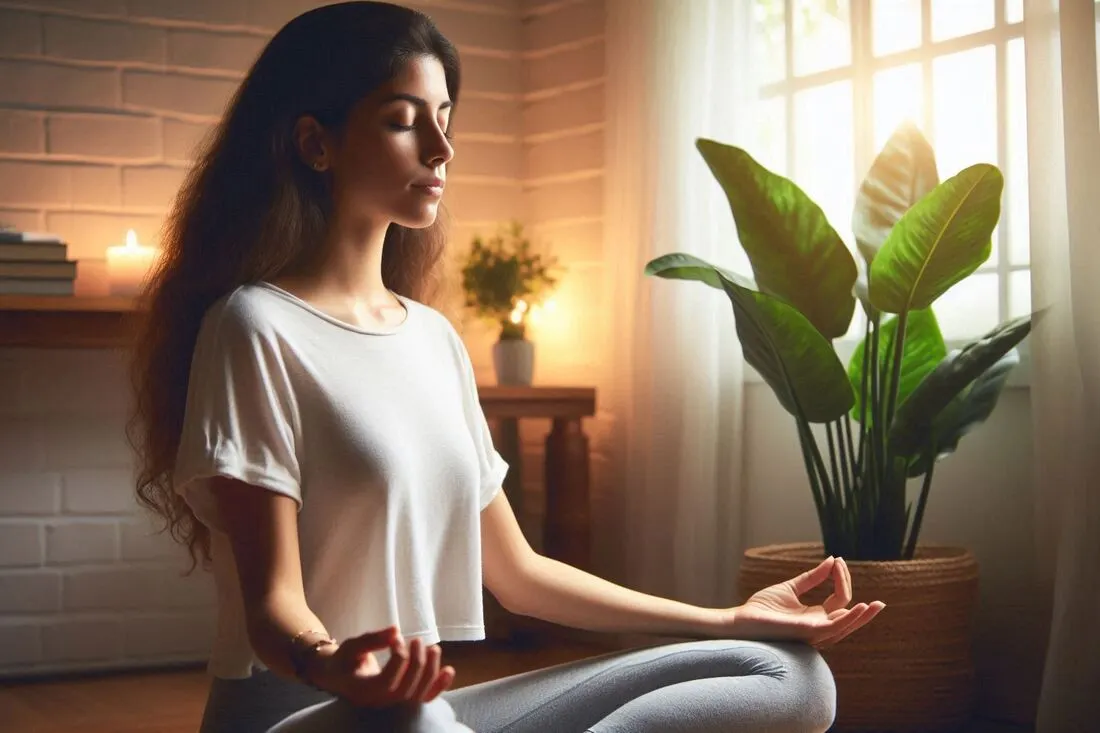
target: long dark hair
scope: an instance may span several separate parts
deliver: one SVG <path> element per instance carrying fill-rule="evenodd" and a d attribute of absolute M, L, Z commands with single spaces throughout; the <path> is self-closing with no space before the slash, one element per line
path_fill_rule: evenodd
<path fill-rule="evenodd" d="M 293 19 L 270 40 L 231 99 L 224 116 L 198 152 L 196 162 L 179 191 L 162 237 L 162 256 L 139 300 L 141 320 L 130 367 L 135 399 L 126 434 L 138 457 L 137 498 L 163 519 L 173 538 L 188 548 L 194 571 L 200 550 L 206 567 L 211 560 L 209 531 L 174 490 L 171 481 L 182 426 L 193 351 L 204 312 L 218 299 L 240 285 L 274 278 L 322 241 L 332 205 L 324 179 L 305 165 L 298 155 L 292 130 L 300 116 L 311 115 L 338 136 L 354 104 L 393 77 L 411 59 L 428 56 L 441 61 L 451 101 L 458 102 L 460 71 L 457 51 L 426 15 L 410 9 L 382 2 L 347 2 L 316 8 Z M 382 280 L 390 290 L 427 304 L 439 293 L 445 238 L 441 220 L 419 231 L 391 224 L 384 239 Z"/>

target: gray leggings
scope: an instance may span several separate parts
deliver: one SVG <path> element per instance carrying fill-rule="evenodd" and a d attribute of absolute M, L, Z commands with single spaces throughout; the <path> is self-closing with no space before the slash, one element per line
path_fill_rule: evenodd
<path fill-rule="evenodd" d="M 430 703 L 404 709 L 365 710 L 264 670 L 242 680 L 214 679 L 200 733 L 355 733 L 370 731 L 401 733 L 589 733 L 649 733 L 677 731 L 696 733 L 820 733 L 827 730 L 835 718 L 836 692 L 831 672 L 822 657 L 808 645 L 727 640 L 707 640 L 615 652 L 449 691 Z"/>

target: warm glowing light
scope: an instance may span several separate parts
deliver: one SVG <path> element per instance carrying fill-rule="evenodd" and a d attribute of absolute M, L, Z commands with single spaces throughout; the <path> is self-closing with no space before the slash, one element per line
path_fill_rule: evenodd
<path fill-rule="evenodd" d="M 526 313 L 528 309 L 528 305 L 524 300 L 520 299 L 510 314 L 509 318 L 512 323 L 519 324 L 524 320 L 524 313 Z"/>
<path fill-rule="evenodd" d="M 125 245 L 108 247 L 106 252 L 110 290 L 113 295 L 132 295 L 138 292 L 154 261 L 158 252 L 155 248 L 141 245 L 138 240 L 135 230 L 129 229 L 125 237 Z"/>

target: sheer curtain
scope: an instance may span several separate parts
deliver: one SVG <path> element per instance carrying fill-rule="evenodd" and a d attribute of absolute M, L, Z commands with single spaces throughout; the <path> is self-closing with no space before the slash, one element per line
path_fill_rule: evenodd
<path fill-rule="evenodd" d="M 743 361 L 727 296 L 700 284 L 660 280 L 644 276 L 644 266 L 651 258 L 673 251 L 690 252 L 718 265 L 739 266 L 735 233 L 728 204 L 693 145 L 700 136 L 736 143 L 748 133 L 752 94 L 748 94 L 750 3 L 746 0 L 607 0 L 607 96 L 605 236 L 611 262 L 608 268 L 610 355 L 600 403 L 612 415 L 608 480 L 621 501 L 625 536 L 625 579 L 633 588 L 702 605 L 732 605 L 740 543 Z"/>
<path fill-rule="evenodd" d="M 1100 452 L 1100 250 L 1100 114 L 1097 102 L 1096 18 L 1093 0 L 1026 0 L 1025 38 L 1033 309 L 1044 310 L 1031 335 L 1033 357 L 1032 404 L 1035 444 L 1037 540 L 1041 601 L 1049 606 L 1051 625 L 1037 720 L 1037 733 L 1066 733 L 1096 729 L 1100 722 Z"/>

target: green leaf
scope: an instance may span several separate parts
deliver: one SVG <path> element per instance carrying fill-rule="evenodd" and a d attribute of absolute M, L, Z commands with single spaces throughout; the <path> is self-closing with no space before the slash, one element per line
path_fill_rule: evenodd
<path fill-rule="evenodd" d="M 931 308 L 909 312 L 907 319 L 905 339 L 899 383 L 898 401 L 899 405 L 947 355 L 946 347 L 936 318 Z M 898 317 L 891 317 L 883 323 L 879 331 L 879 374 L 887 374 L 887 361 L 893 359 L 894 346 L 897 335 Z M 864 355 L 867 346 L 865 338 L 858 345 L 849 362 L 848 374 L 857 398 L 851 415 L 858 420 L 860 415 L 860 398 L 864 376 L 862 372 Z"/>
<path fill-rule="evenodd" d="M 693 255 L 685 253 L 670 253 L 653 259 L 645 265 L 644 274 L 651 276 L 659 276 L 666 279 L 675 279 L 697 281 L 726 292 L 722 282 L 723 277 L 741 284 L 745 287 L 753 288 L 752 281 L 733 272 L 713 265 Z"/>
<path fill-rule="evenodd" d="M 746 361 L 755 368 L 772 388 L 784 408 L 797 418 L 800 414 L 808 422 L 824 423 L 837 419 L 851 408 L 855 399 L 843 367 L 832 346 L 802 314 L 784 301 L 768 294 L 746 288 L 731 280 L 723 278 L 723 283 L 733 306 L 738 334 Z"/>
<path fill-rule="evenodd" d="M 846 374 L 832 346 L 800 312 L 779 298 L 753 289 L 750 281 L 690 255 L 675 253 L 657 258 L 646 265 L 645 274 L 671 279 L 696 280 L 712 287 L 717 283 L 724 289 L 733 307 L 737 332 L 746 361 L 756 369 L 775 392 L 782 406 L 795 417 L 802 416 L 809 422 L 827 422 L 837 419 L 850 409 L 854 399 Z"/>
<path fill-rule="evenodd" d="M 974 382 L 954 399 L 934 421 L 930 438 L 934 443 L 936 450 L 935 460 L 939 461 L 956 451 L 961 438 L 989 418 L 995 408 L 1009 375 L 1020 361 L 1019 352 L 1014 348 L 977 378 Z M 930 465 L 926 449 L 922 449 L 917 460 L 910 465 L 909 476 L 917 476 L 926 473 Z M 951 356 L 958 355 L 956 350 Z"/>
<path fill-rule="evenodd" d="M 868 264 L 872 262 L 894 226 L 911 207 L 932 190 L 940 182 L 933 150 L 918 128 L 910 122 L 905 122 L 896 129 L 876 158 L 857 193 L 852 221 L 852 225 L 858 249 Z"/>
<path fill-rule="evenodd" d="M 1031 327 L 1031 314 L 1004 323 L 945 359 L 926 377 L 900 406 L 890 427 L 890 446 L 897 456 L 913 456 L 925 446 L 929 435 L 934 431 L 936 419 L 964 389 L 995 364 L 1028 335 Z"/>
<path fill-rule="evenodd" d="M 743 150 L 706 139 L 698 139 L 697 147 L 727 197 L 737 228 L 739 239 L 752 265 L 754 278 L 762 292 L 777 296 L 795 307 L 827 338 L 839 338 L 847 332 L 855 307 L 852 289 L 857 273 L 854 259 L 820 208 L 793 182 L 766 169 Z"/>
<path fill-rule="evenodd" d="M 980 164 L 968 168 L 939 185 L 914 205 L 895 225 L 871 265 L 870 276 L 870 299 L 874 306 L 885 312 L 896 313 L 927 308 L 949 288 L 976 270 L 990 256 L 992 232 L 999 218 L 1003 178 L 999 170 L 992 165 Z"/>

